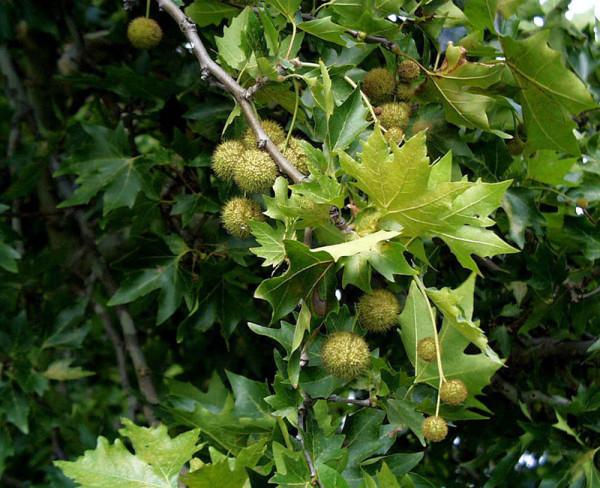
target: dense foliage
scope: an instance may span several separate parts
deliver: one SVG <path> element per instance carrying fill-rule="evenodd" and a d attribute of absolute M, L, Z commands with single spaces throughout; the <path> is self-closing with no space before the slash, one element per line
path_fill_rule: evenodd
<path fill-rule="evenodd" d="M 0 220 L 0 485 L 11 487 L 255 487 L 390 488 L 479 486 L 600 487 L 600 410 L 600 110 L 600 27 L 592 14 L 566 15 L 568 0 L 343 0 L 196 0 L 120 1 L 112 0 L 6 0 L 0 9 L 1 120 Z"/>

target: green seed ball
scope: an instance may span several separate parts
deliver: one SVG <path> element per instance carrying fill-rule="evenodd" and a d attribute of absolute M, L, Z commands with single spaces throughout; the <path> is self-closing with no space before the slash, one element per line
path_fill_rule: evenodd
<path fill-rule="evenodd" d="M 411 60 L 406 60 L 401 62 L 398 68 L 398 76 L 400 80 L 405 81 L 412 81 L 418 78 L 420 74 L 420 68 L 418 64 Z"/>
<path fill-rule="evenodd" d="M 576 206 L 581 207 L 579 208 L 587 209 L 589 205 L 589 203 L 587 199 L 583 197 L 576 199 Z"/>
<path fill-rule="evenodd" d="M 514 138 L 506 142 L 506 147 L 509 154 L 514 157 L 518 156 L 522 154 L 525 146 L 525 142 L 518 137 L 514 137 Z"/>
<path fill-rule="evenodd" d="M 388 143 L 388 144 L 392 144 L 399 145 L 402 141 L 404 137 L 404 130 L 399 127 L 391 127 L 384 135 L 384 137 Z"/>
<path fill-rule="evenodd" d="M 257 221 L 264 221 L 265 219 L 259 203 L 246 197 L 235 197 L 226 203 L 222 210 L 221 219 L 224 227 L 227 232 L 234 237 L 244 239 L 251 237 L 251 230 L 248 222 Z"/>
<path fill-rule="evenodd" d="M 398 316 L 400 309 L 398 301 L 395 295 L 391 291 L 380 289 L 368 294 L 363 295 L 358 303 L 359 320 L 363 328 L 372 332 L 384 332 L 397 324 Z"/>
<path fill-rule="evenodd" d="M 369 71 L 365 77 L 362 86 L 362 90 L 372 103 L 376 105 L 389 101 L 392 97 L 394 93 L 395 85 L 394 75 L 385 68 L 376 68 Z"/>
<path fill-rule="evenodd" d="M 378 118 L 379 122 L 384 128 L 389 129 L 396 127 L 405 128 L 408 124 L 411 112 L 411 108 L 409 104 L 404 102 L 385 103 L 381 108 L 381 113 Z"/>
<path fill-rule="evenodd" d="M 421 359 L 428 362 L 434 361 L 436 358 L 436 346 L 434 338 L 430 337 L 426 337 L 419 342 L 417 346 L 417 356 Z"/>
<path fill-rule="evenodd" d="M 307 156 L 298 143 L 299 139 L 292 137 L 289 142 L 288 146 L 284 152 L 283 147 L 283 143 L 279 148 L 287 159 L 291 162 L 293 166 L 305 175 L 309 173 L 307 161 Z"/>
<path fill-rule="evenodd" d="M 430 416 L 424 420 L 422 428 L 424 436 L 427 440 L 434 442 L 439 442 L 446 438 L 448 431 L 448 427 L 446 421 L 442 417 L 438 416 Z"/>
<path fill-rule="evenodd" d="M 245 150 L 244 146 L 240 141 L 234 140 L 229 140 L 223 142 L 217 146 L 212 156 L 212 168 L 217 177 L 225 181 L 232 181 L 235 167 L 240 163 Z"/>
<path fill-rule="evenodd" d="M 398 83 L 396 87 L 395 94 L 397 100 L 404 101 L 408 101 L 412 99 L 414 95 L 414 90 L 409 83 Z"/>
<path fill-rule="evenodd" d="M 133 46 L 139 49 L 151 49 L 157 46 L 160 42 L 162 38 L 162 30 L 159 24 L 155 20 L 144 17 L 138 17 L 130 22 L 128 27 L 127 34 L 130 41 Z"/>
<path fill-rule="evenodd" d="M 370 365 L 370 354 L 368 346 L 365 340 L 358 335 L 347 331 L 339 331 L 329 335 L 324 342 L 321 349 L 321 356 L 323 365 L 330 374 L 338 378 L 346 381 L 350 381 L 362 376 Z"/>
<path fill-rule="evenodd" d="M 439 393 L 442 400 L 450 405 L 458 405 L 466 400 L 468 396 L 468 390 L 466 386 L 463 381 L 459 380 L 450 380 L 444 382 L 441 387 Z"/>
<path fill-rule="evenodd" d="M 249 149 L 244 152 L 242 159 L 239 164 L 234 167 L 233 178 L 235 182 L 242 191 L 249 193 L 263 193 L 269 190 L 272 186 L 279 173 L 277 167 L 270 157 L 267 153 L 258 149 Z"/>
<path fill-rule="evenodd" d="M 275 145 L 280 146 L 285 140 L 286 134 L 282 127 L 277 122 L 270 120 L 265 120 L 261 122 L 265 132 Z M 257 143 L 255 135 L 251 128 L 248 128 L 244 134 L 243 141 L 246 148 L 251 149 L 257 149 Z"/>

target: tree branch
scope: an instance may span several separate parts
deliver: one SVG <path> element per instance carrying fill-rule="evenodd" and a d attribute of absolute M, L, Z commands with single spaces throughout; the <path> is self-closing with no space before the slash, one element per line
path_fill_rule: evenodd
<path fill-rule="evenodd" d="M 502 378 L 496 373 L 491 380 L 491 387 L 503 394 L 507 399 L 516 404 L 520 401 L 524 401 L 528 404 L 536 401 L 550 405 L 554 407 L 563 407 L 571 404 L 571 400 L 557 395 L 548 395 L 538 390 L 534 390 L 519 392 L 516 387 Z"/>
<path fill-rule="evenodd" d="M 194 54 L 199 61 L 202 72 L 202 78 L 206 81 L 210 75 L 217 80 L 227 92 L 233 96 L 241 108 L 250 126 L 256 137 L 258 147 L 265 150 L 277 165 L 281 172 L 288 176 L 295 183 L 299 183 L 307 179 L 279 150 L 265 132 L 253 105 L 247 98 L 248 92 L 215 62 L 209 55 L 198 34 L 197 25 L 183 13 L 179 7 L 171 0 L 156 0 L 160 9 L 164 10 L 175 20 L 190 43 Z"/>
<path fill-rule="evenodd" d="M 122 386 L 127 396 L 128 404 L 128 417 L 134 420 L 137 403 L 135 396 L 131 393 L 131 387 L 127 373 L 127 369 L 123 343 L 119 335 L 114 328 L 110 317 L 104 308 L 97 302 L 94 305 L 94 310 L 98 315 L 107 335 L 112 342 L 116 357 L 119 374 L 119 378 Z"/>
<path fill-rule="evenodd" d="M 326 398 L 327 401 L 343 403 L 357 405 L 364 407 L 371 407 L 375 404 L 371 398 L 360 400 L 359 399 L 345 398 L 334 394 Z"/>
<path fill-rule="evenodd" d="M 305 398 L 302 404 L 298 409 L 298 433 L 296 437 L 300 443 L 309 468 L 311 479 L 311 484 L 314 486 L 318 486 L 321 488 L 325 488 L 319 478 L 310 454 L 306 448 L 303 435 L 305 424 L 305 420 L 306 412 L 312 403 L 312 399 L 305 393 Z"/>

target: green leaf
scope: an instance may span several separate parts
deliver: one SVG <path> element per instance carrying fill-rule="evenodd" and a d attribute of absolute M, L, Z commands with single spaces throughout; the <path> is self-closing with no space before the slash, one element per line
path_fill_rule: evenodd
<path fill-rule="evenodd" d="M 6 417 L 6 420 L 14 425 L 24 434 L 29 434 L 29 429 L 28 418 L 30 411 L 30 406 L 25 395 L 11 386 L 5 386 L 0 389 L 0 411 L 2 411 Z"/>
<path fill-rule="evenodd" d="M 380 486 L 388 488 L 402 488 L 398 482 L 396 477 L 391 471 L 385 462 L 383 462 L 381 469 L 377 475 L 377 479 Z"/>
<path fill-rule="evenodd" d="M 416 405 L 409 401 L 397 399 L 399 400 L 390 400 L 385 403 L 385 409 L 389 422 L 397 426 L 406 426 L 415 434 L 423 446 L 426 445 L 423 433 L 422 426 L 424 418 L 422 414 L 416 411 Z"/>
<path fill-rule="evenodd" d="M 252 253 L 265 260 L 261 266 L 277 266 L 283 262 L 285 257 L 284 239 L 291 237 L 282 223 L 278 221 L 275 228 L 271 227 L 267 222 L 249 222 L 252 232 L 260 246 L 249 249 Z"/>
<path fill-rule="evenodd" d="M 49 379 L 59 381 L 74 380 L 93 375 L 96 373 L 84 370 L 80 367 L 71 367 L 70 365 L 73 359 L 64 359 L 55 361 L 49 365 L 47 369 L 41 374 Z"/>
<path fill-rule="evenodd" d="M 346 32 L 346 28 L 332 22 L 331 17 L 327 17 L 303 22 L 297 24 L 299 28 L 310 34 L 330 42 L 346 47 L 347 43 L 342 37 Z"/>
<path fill-rule="evenodd" d="M 113 130 L 99 126 L 81 124 L 89 139 L 80 147 L 75 149 L 71 158 L 66 164 L 57 171 L 56 176 L 73 173 L 79 174 L 76 180 L 78 187 L 71 198 L 60 203 L 59 208 L 87 203 L 100 192 L 104 192 L 103 203 L 103 214 L 106 215 L 114 209 L 126 206 L 132 208 L 139 192 L 143 192 L 149 199 L 159 199 L 154 189 L 150 168 L 156 164 L 154 158 L 145 156 L 130 157 L 127 135 L 121 123 Z"/>
<path fill-rule="evenodd" d="M 243 468 L 239 469 L 232 469 L 227 459 L 211 464 L 207 464 L 192 472 L 185 476 L 185 483 L 190 488 L 213 488 L 216 486 L 225 486 L 229 488 L 244 488 L 248 480 L 248 476 L 246 472 Z"/>
<path fill-rule="evenodd" d="M 156 319 L 157 326 L 166 320 L 176 311 L 184 297 L 189 294 L 190 286 L 189 272 L 179 266 L 183 255 L 164 260 L 153 268 L 148 268 L 125 279 L 120 287 L 107 304 L 113 306 L 129 303 L 156 290 L 161 290 L 158 299 L 158 311 Z"/>
<path fill-rule="evenodd" d="M 527 177 L 540 182 L 556 186 L 561 185 L 565 185 L 574 186 L 574 184 L 564 179 L 573 167 L 577 160 L 576 158 L 565 158 L 561 159 L 560 155 L 554 151 L 543 150 L 536 153 L 532 157 L 527 159 Z"/>
<path fill-rule="evenodd" d="M 596 108 L 597 106 L 582 81 L 561 63 L 561 53 L 552 49 L 547 46 L 549 30 L 542 30 L 536 34 L 524 40 L 519 41 L 506 37 L 500 37 L 501 45 L 506 57 L 506 62 L 521 90 L 519 96 L 527 132 L 526 152 L 531 153 L 539 149 L 552 149 L 571 154 L 579 154 L 579 150 L 573 131 L 575 125 L 569 113 L 578 114 L 585 110 Z"/>
<path fill-rule="evenodd" d="M 467 0 L 464 9 L 464 13 L 476 28 L 481 29 L 486 28 L 492 32 L 496 32 L 494 24 L 497 7 L 497 0 Z"/>
<path fill-rule="evenodd" d="M 180 194 L 175 196 L 175 202 L 176 202 L 171 211 L 171 215 L 182 215 L 182 227 L 185 228 L 196 214 L 208 212 L 216 212 L 220 211 L 221 207 L 218 202 L 206 196 L 202 193 L 196 194 Z"/>
<path fill-rule="evenodd" d="M 15 249 L 9 245 L 3 242 L 0 242 L 0 267 L 10 272 L 16 273 L 18 270 L 17 264 L 17 260 L 21 258 L 20 253 Z"/>
<path fill-rule="evenodd" d="M 285 16 L 290 22 L 292 22 L 299 7 L 302 0 L 266 0 L 266 3 L 275 8 L 279 12 Z"/>
<path fill-rule="evenodd" d="M 486 336 L 479 326 L 479 321 L 472 321 L 472 311 L 465 310 L 461 307 L 461 303 L 472 303 L 475 287 L 476 274 L 472 273 L 470 277 L 457 288 L 454 290 L 446 287 L 439 290 L 427 288 L 426 292 L 428 296 L 442 313 L 447 320 L 447 323 L 452 325 L 467 339 L 474 344 L 492 360 L 500 365 L 504 365 L 494 350 L 490 347 Z"/>
<path fill-rule="evenodd" d="M 269 279 L 262 282 L 255 292 L 255 297 L 269 302 L 273 308 L 272 323 L 283 317 L 296 307 L 300 299 L 306 299 L 320 280 L 333 265 L 333 261 L 327 253 L 314 253 L 305 245 L 296 241 L 284 240 L 284 246 L 290 265 L 286 273 L 282 276 Z"/>
<path fill-rule="evenodd" d="M 273 442 L 273 456 L 276 468 L 276 472 L 269 482 L 273 484 L 277 484 L 281 488 L 312 488 L 310 472 L 303 453 L 299 451 L 293 451 L 285 448 L 277 442 Z"/>
<path fill-rule="evenodd" d="M 486 228 L 495 222 L 487 216 L 499 205 L 503 194 L 510 182 L 489 184 L 479 181 L 472 183 L 465 180 L 450 182 L 440 180 L 438 169 L 432 174 L 433 167 L 429 165 L 425 143 L 425 132 L 421 132 L 410 139 L 400 148 L 393 145 L 391 155 L 389 148 L 377 126 L 374 133 L 363 145 L 360 164 L 344 153 L 340 154 L 340 162 L 343 169 L 357 179 L 357 187 L 368 195 L 370 203 L 374 204 L 382 215 L 378 224 L 392 230 L 400 230 L 402 235 L 408 237 L 439 237 L 445 241 L 462 265 L 474 271 L 479 271 L 470 254 L 489 256 L 517 251 Z"/>
<path fill-rule="evenodd" d="M 494 98 L 481 92 L 483 89 L 487 89 L 493 84 L 499 81 L 503 66 L 499 64 L 495 65 L 468 62 L 466 58 L 466 50 L 461 47 L 449 45 L 446 52 L 446 62 L 442 70 L 430 73 L 426 87 L 429 93 L 438 99 L 442 105 L 447 119 L 451 123 L 473 129 L 477 128 L 487 131 L 492 131 L 487 114 L 494 102 Z"/>
<path fill-rule="evenodd" d="M 197 449 L 198 430 L 188 432 L 173 438 L 168 437 L 166 426 L 162 425 L 157 428 L 146 428 L 134 426 L 128 419 L 122 419 L 125 426 L 120 433 L 130 438 L 136 453 L 132 455 L 127 449 L 118 438 L 112 446 L 104 437 L 99 437 L 96 449 L 86 451 L 84 455 L 74 462 L 56 461 L 55 464 L 69 477 L 76 481 L 84 488 L 101 488 L 118 486 L 124 488 L 152 487 L 177 488 L 180 469 L 191 457 Z"/>
<path fill-rule="evenodd" d="M 379 247 L 379 243 L 383 241 L 387 241 L 392 239 L 400 234 L 399 232 L 393 232 L 381 230 L 363 237 L 358 237 L 352 240 L 339 244 L 311 249 L 311 252 L 325 252 L 332 256 L 333 260 L 337 262 L 342 257 L 352 256 L 357 254 L 370 252 Z"/>
<path fill-rule="evenodd" d="M 360 89 L 357 87 L 349 97 L 338 107 L 336 107 L 329 123 L 327 142 L 329 147 L 332 152 L 337 152 L 345 149 L 368 127 L 369 123 L 366 119 L 368 111 L 362 100 Z"/>
<path fill-rule="evenodd" d="M 543 224 L 545 219 L 536 206 L 535 199 L 539 192 L 525 188 L 511 188 L 505 194 L 502 201 L 502 205 L 508 217 L 510 226 L 509 233 L 513 241 L 522 249 L 525 243 L 525 231 L 527 227 Z"/>
<path fill-rule="evenodd" d="M 218 48 L 219 56 L 232 68 L 238 70 L 244 67 L 248 62 L 254 50 L 252 43 L 256 33 L 262 29 L 258 20 L 252 9 L 246 7 L 238 16 L 234 18 L 229 26 L 224 28 L 222 37 L 215 37 L 215 42 Z"/>
<path fill-rule="evenodd" d="M 185 14 L 189 17 L 200 27 L 204 27 L 212 24 L 219 25 L 223 19 L 228 19 L 234 17 L 239 11 L 239 9 L 215 0 L 195 0 L 193 3 L 185 8 Z"/>

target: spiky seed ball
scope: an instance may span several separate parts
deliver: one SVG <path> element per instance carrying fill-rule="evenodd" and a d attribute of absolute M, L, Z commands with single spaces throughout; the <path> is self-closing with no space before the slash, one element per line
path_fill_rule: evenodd
<path fill-rule="evenodd" d="M 398 316 L 400 309 L 398 301 L 395 295 L 391 291 L 380 289 L 368 294 L 363 295 L 358 303 L 359 320 L 363 328 L 372 332 L 384 332 L 397 324 Z"/>
<path fill-rule="evenodd" d="M 442 417 L 438 416 L 430 416 L 424 420 L 422 428 L 424 436 L 427 440 L 434 442 L 439 442 L 446 438 L 448 431 L 447 423 Z"/>
<path fill-rule="evenodd" d="M 426 337 L 419 342 L 417 346 L 417 356 L 421 359 L 428 362 L 434 361 L 436 358 L 436 346 L 434 338 L 430 337 Z"/>
<path fill-rule="evenodd" d="M 576 199 L 576 206 L 581 207 L 579 208 L 587 209 L 589 205 L 589 203 L 587 199 L 583 197 Z"/>
<path fill-rule="evenodd" d="M 366 73 L 362 86 L 362 90 L 372 103 L 377 105 L 391 100 L 394 93 L 395 85 L 394 75 L 385 68 L 375 68 Z"/>
<path fill-rule="evenodd" d="M 232 181 L 235 167 L 239 164 L 245 151 L 245 147 L 240 141 L 234 140 L 227 140 L 218 145 L 212 155 L 212 168 L 217 177 L 225 181 Z"/>
<path fill-rule="evenodd" d="M 379 122 L 384 128 L 388 129 L 395 127 L 405 128 L 408 124 L 409 118 L 410 118 L 411 108 L 409 104 L 404 102 L 385 103 L 381 108 L 381 113 L 378 118 Z"/>
<path fill-rule="evenodd" d="M 160 42 L 162 38 L 162 30 L 159 24 L 155 20 L 144 17 L 139 17 L 132 20 L 129 24 L 127 34 L 130 41 L 133 46 L 139 49 L 151 49 L 157 46 Z"/>
<path fill-rule="evenodd" d="M 404 101 L 409 101 L 414 95 L 414 90 L 409 83 L 398 83 L 396 87 L 395 94 L 397 100 Z"/>
<path fill-rule="evenodd" d="M 468 390 L 466 386 L 462 380 L 450 380 L 444 382 L 441 387 L 439 393 L 442 400 L 450 405 L 458 405 L 466 400 L 468 395 Z"/>
<path fill-rule="evenodd" d="M 285 157 L 292 163 L 294 167 L 304 174 L 308 174 L 309 172 L 307 162 L 307 156 L 298 143 L 299 139 L 292 137 L 289 142 L 288 146 L 285 150 L 285 152 L 283 152 L 283 143 L 279 148 L 283 153 Z"/>
<path fill-rule="evenodd" d="M 278 168 L 267 153 L 258 149 L 249 149 L 244 152 L 240 163 L 235 166 L 233 173 L 233 178 L 235 182 L 242 191 L 249 193 L 262 193 L 268 191 L 272 186 L 278 175 Z"/>
<path fill-rule="evenodd" d="M 276 122 L 271 120 L 263 120 L 262 124 L 264 131 L 274 144 L 278 146 L 284 142 L 286 137 L 286 134 L 282 127 Z M 244 134 L 243 141 L 244 145 L 249 149 L 257 149 L 257 143 L 255 135 L 251 128 L 248 128 Z"/>
<path fill-rule="evenodd" d="M 525 146 L 525 142 L 518 137 L 514 137 L 507 142 L 506 143 L 506 147 L 509 154 L 514 157 L 521 155 Z"/>
<path fill-rule="evenodd" d="M 321 349 L 321 356 L 323 365 L 330 374 L 340 379 L 347 381 L 353 380 L 364 374 L 370 364 L 370 354 L 368 346 L 365 340 L 357 334 L 346 331 L 340 331 L 330 334 L 325 340 Z"/>
<path fill-rule="evenodd" d="M 251 237 L 251 230 L 249 224 L 252 221 L 264 221 L 265 219 L 259 203 L 246 197 L 235 197 L 227 202 L 222 209 L 221 218 L 224 227 L 228 233 L 234 237 L 243 239 Z"/>
<path fill-rule="evenodd" d="M 391 127 L 384 135 L 385 138 L 389 145 L 393 144 L 398 145 L 402 142 L 404 135 L 404 130 L 399 127 Z"/>
<path fill-rule="evenodd" d="M 406 60 L 401 62 L 398 68 L 398 76 L 400 80 L 405 81 L 412 81 L 418 78 L 420 74 L 420 68 L 418 64 L 411 60 Z"/>

